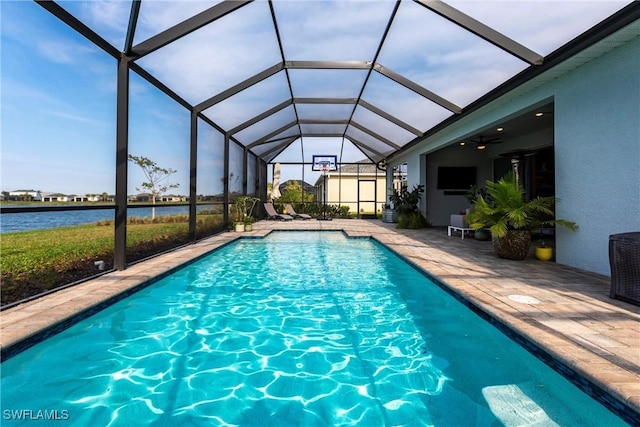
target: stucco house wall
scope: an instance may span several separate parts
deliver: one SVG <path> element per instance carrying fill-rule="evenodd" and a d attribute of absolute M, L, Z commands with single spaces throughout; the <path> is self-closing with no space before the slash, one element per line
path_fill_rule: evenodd
<path fill-rule="evenodd" d="M 593 61 L 588 63 L 556 82 L 555 99 L 556 122 L 555 133 L 556 195 L 562 200 L 557 207 L 557 216 L 567 218 L 579 223 L 580 229 L 576 234 L 558 229 L 557 250 L 557 262 L 606 275 L 610 274 L 608 255 L 608 240 L 610 234 L 632 231 L 640 231 L 640 37 Z"/>
<path fill-rule="evenodd" d="M 11 191 L 10 190 L 9 195 L 11 199 L 19 200 L 21 197 L 25 196 L 29 196 L 31 197 L 33 201 L 42 201 L 43 196 L 41 192 L 36 190 L 14 190 L 16 191 Z"/>

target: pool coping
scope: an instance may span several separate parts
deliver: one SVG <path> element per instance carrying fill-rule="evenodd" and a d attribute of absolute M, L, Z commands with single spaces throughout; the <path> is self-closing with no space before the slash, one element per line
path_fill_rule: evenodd
<path fill-rule="evenodd" d="M 461 275 L 453 278 L 427 258 L 439 250 L 426 243 L 423 237 L 431 232 L 396 230 L 375 220 L 336 220 L 330 221 L 262 221 L 254 224 L 254 231 L 243 233 L 223 233 L 133 265 L 126 270 L 113 272 L 8 309 L 0 312 L 0 351 L 4 358 L 18 352 L 64 327 L 156 281 L 177 269 L 239 238 L 260 238 L 275 230 L 322 230 L 341 231 L 350 237 L 371 237 L 402 257 L 441 286 L 490 318 L 495 325 L 508 328 L 543 350 L 568 370 L 576 373 L 614 398 L 609 406 L 620 404 L 632 411 L 628 419 L 640 421 L 640 369 L 635 361 L 627 366 L 614 363 L 602 353 L 602 349 L 592 348 L 583 340 L 567 339 L 566 334 L 540 322 L 536 316 L 502 301 L 486 289 L 486 284 Z M 613 311 L 624 310 L 634 321 L 640 321 L 640 309 L 633 305 L 610 299 Z M 592 282 L 603 282 L 606 278 L 577 270 L 567 269 L 570 274 L 580 275 Z M 460 239 L 448 238 L 445 242 L 462 251 L 468 249 Z M 640 353 L 640 336 L 637 347 L 633 341 L 631 349 Z M 491 262 L 497 265 L 505 262 L 494 257 Z M 470 268 L 458 260 L 456 268 Z M 507 260 L 508 265 L 515 268 L 520 265 Z M 567 267 L 559 266 L 561 272 L 566 275 Z M 556 274 L 556 267 L 546 267 Z M 614 347 L 605 350 L 616 352 Z M 638 332 L 630 328 L 630 334 Z M 474 252 L 466 256 L 476 256 Z"/>

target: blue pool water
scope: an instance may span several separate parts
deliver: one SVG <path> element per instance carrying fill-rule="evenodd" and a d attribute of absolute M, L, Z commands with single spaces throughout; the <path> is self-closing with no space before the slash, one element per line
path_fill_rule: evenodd
<path fill-rule="evenodd" d="M 276 232 L 264 239 L 242 239 L 219 250 L 2 363 L 2 425 L 16 425 L 41 416 L 37 425 L 109 426 L 416 426 L 517 425 L 608 426 L 625 425 L 622 421 L 385 248 L 369 239 L 348 239 L 339 232 Z"/>

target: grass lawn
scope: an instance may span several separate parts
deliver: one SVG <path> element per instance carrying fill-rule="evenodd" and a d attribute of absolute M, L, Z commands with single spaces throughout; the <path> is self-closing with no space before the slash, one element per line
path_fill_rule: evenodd
<path fill-rule="evenodd" d="M 65 284 L 91 276 L 99 272 L 93 263 L 98 260 L 104 260 L 108 269 L 113 266 L 114 237 L 113 225 L 101 226 L 90 224 L 79 226 L 2 234 L 0 264 L 2 305 L 10 303 Z M 188 224 L 184 222 L 159 222 L 159 223 L 127 224 L 127 261 L 131 262 L 188 242 Z M 208 234 L 221 224 L 221 215 L 198 215 L 198 234 Z"/>

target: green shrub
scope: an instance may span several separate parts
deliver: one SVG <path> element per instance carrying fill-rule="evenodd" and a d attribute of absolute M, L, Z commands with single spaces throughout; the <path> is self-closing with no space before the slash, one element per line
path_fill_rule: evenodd
<path fill-rule="evenodd" d="M 429 222 L 426 219 L 420 212 L 409 212 L 398 214 L 398 223 L 395 228 L 404 229 L 418 229 L 428 227 L 430 226 Z"/>
<path fill-rule="evenodd" d="M 390 196 L 390 199 L 398 213 L 398 222 L 395 228 L 402 229 L 417 229 L 426 227 L 430 225 L 426 219 L 419 210 L 419 206 L 418 206 L 422 193 L 424 193 L 424 185 L 417 185 L 409 192 L 405 187 L 400 191 L 395 191 L 393 195 Z"/>

